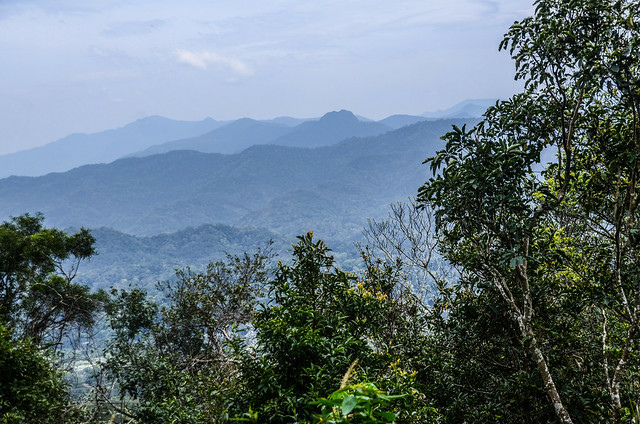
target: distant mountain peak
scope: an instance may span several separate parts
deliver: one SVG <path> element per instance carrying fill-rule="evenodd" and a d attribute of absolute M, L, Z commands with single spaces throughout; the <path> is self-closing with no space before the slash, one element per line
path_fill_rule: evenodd
<path fill-rule="evenodd" d="M 129 124 L 130 125 L 138 123 L 147 123 L 164 122 L 171 121 L 171 119 L 158 115 L 152 115 L 141 118 L 140 118 Z"/>
<path fill-rule="evenodd" d="M 488 107 L 495 105 L 495 104 L 498 99 L 488 99 L 467 99 L 449 108 L 430 112 L 424 112 L 421 116 L 433 119 L 454 118 L 478 118 L 482 116 Z"/>
<path fill-rule="evenodd" d="M 42 146 L 6 155 L 0 156 L 0 178 L 12 175 L 33 176 L 43 175 L 52 172 L 62 172 L 80 166 L 89 164 L 110 162 L 119 158 L 161 143 L 202 135 L 223 124 L 209 118 L 201 121 L 178 121 L 155 115 L 139 119 L 124 126 L 91 134 L 75 134 L 55 141 Z"/>
<path fill-rule="evenodd" d="M 241 118 L 240 118 L 235 121 L 231 122 L 230 125 L 235 124 L 241 124 L 254 123 L 259 122 L 256 120 L 251 118 L 245 117 Z"/>
<path fill-rule="evenodd" d="M 339 111 L 334 111 L 326 113 L 320 120 L 322 122 L 347 123 L 348 122 L 359 122 L 358 118 L 350 111 L 343 109 Z"/>

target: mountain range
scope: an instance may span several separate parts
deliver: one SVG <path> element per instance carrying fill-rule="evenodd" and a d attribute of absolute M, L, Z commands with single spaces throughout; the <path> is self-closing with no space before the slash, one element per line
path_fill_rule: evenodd
<path fill-rule="evenodd" d="M 220 153 L 227 154 L 238 153 L 245 149 L 254 145 L 269 144 L 299 147 L 317 147 L 330 145 L 347 138 L 355 136 L 365 136 L 381 134 L 393 128 L 382 123 L 361 121 L 351 112 L 344 110 L 336 112 L 329 112 L 318 120 L 312 120 L 304 122 L 292 127 L 276 122 L 265 122 L 244 118 L 196 137 L 168 142 L 153 146 L 141 152 L 135 153 L 131 156 L 145 156 L 177 150 L 194 150 L 207 153 Z"/>
<path fill-rule="evenodd" d="M 426 169 L 420 162 L 442 145 L 441 136 L 455 124 L 461 125 L 468 121 L 454 120 L 421 122 L 376 136 L 347 139 L 337 144 L 314 149 L 271 145 L 257 145 L 233 155 L 187 151 L 178 151 L 138 158 L 126 158 L 107 164 L 87 165 L 62 173 L 54 173 L 38 177 L 11 177 L 0 180 L 0 219 L 26 212 L 43 212 L 49 224 L 60 227 L 83 226 L 93 228 L 105 226 L 133 234 L 151 235 L 203 224 L 251 225 L 279 233 L 293 235 L 313 229 L 321 230 L 326 237 L 355 234 L 365 224 L 367 218 L 377 216 L 390 203 L 411 196 L 427 177 Z"/>
<path fill-rule="evenodd" d="M 339 260 L 356 262 L 353 242 L 360 239 L 368 219 L 385 218 L 390 203 L 407 200 L 430 175 L 422 161 L 444 145 L 441 137 L 455 125 L 474 124 L 478 119 L 448 119 L 436 120 L 410 115 L 394 115 L 377 122 L 357 117 L 347 110 L 327 113 L 319 119 L 278 118 L 267 121 L 247 119 L 225 122 L 209 119 L 197 122 L 172 121 L 157 116 L 138 121 L 122 128 L 91 135 L 73 135 L 37 149 L 0 157 L 0 163 L 25 160 L 35 174 L 45 169 L 40 162 L 26 160 L 46 153 L 54 160 L 78 146 L 84 146 L 58 166 L 95 158 L 125 157 L 107 163 L 87 164 L 65 171 L 36 176 L 13 176 L 0 179 L 0 221 L 25 213 L 43 212 L 48 226 L 63 228 L 93 228 L 98 253 L 79 274 L 95 288 L 132 283 L 151 288 L 156 280 L 170 278 L 175 268 L 191 265 L 197 268 L 230 252 L 251 251 L 273 239 L 281 252 L 298 235 L 314 230 L 317 238 L 325 239 Z"/>
<path fill-rule="evenodd" d="M 260 121 L 244 118 L 233 121 L 217 121 L 210 118 L 200 121 L 177 121 L 157 116 L 141 119 L 123 127 L 92 134 L 74 134 L 40 147 L 0 156 L 0 178 L 11 176 L 38 176 L 53 172 L 62 172 L 87 164 L 108 163 L 123 157 L 134 156 L 145 156 L 177 150 L 195 150 L 207 153 L 238 153 L 252 145 L 267 144 L 302 147 L 316 147 L 330 145 L 347 138 L 376 135 L 424 120 L 478 117 L 492 101 L 481 99 L 465 101 L 451 108 L 418 116 L 410 115 L 394 115 L 376 122 L 363 117 L 358 117 L 345 110 L 330 112 L 320 118 L 303 119 L 284 117 Z"/>
<path fill-rule="evenodd" d="M 208 118 L 201 121 L 178 121 L 156 116 L 152 116 L 134 122 L 121 128 L 109 130 L 94 134 L 73 134 L 43 146 L 6 155 L 0 156 L 0 178 L 13 175 L 30 176 L 43 175 L 52 172 L 63 172 L 85 164 L 110 162 L 123 156 L 159 143 L 177 139 L 195 136 L 212 130 L 227 123 Z"/>

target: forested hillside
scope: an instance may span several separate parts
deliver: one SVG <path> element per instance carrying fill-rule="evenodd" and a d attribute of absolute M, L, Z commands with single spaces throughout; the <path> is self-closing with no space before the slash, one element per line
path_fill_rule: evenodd
<path fill-rule="evenodd" d="M 377 136 L 346 140 L 336 145 L 313 149 L 265 145 L 252 147 L 237 155 L 208 154 L 192 151 L 178 151 L 146 157 L 122 159 L 109 164 L 85 166 L 63 173 L 33 178 L 11 177 L 0 181 L 0 216 L 7 218 L 25 212 L 43 212 L 49 224 L 61 227 L 109 227 L 132 234 L 151 235 L 203 224 L 251 225 L 291 236 L 309 230 L 316 230 L 321 237 L 344 239 L 358 234 L 368 218 L 384 215 L 388 203 L 407 199 L 423 179 L 424 173 L 419 158 L 429 155 L 442 145 L 439 136 L 453 124 L 464 122 L 447 120 L 419 123 Z"/>
<path fill-rule="evenodd" d="M 95 247 L 96 254 L 82 266 L 78 274 L 78 280 L 90 285 L 93 289 L 108 289 L 112 286 L 122 288 L 132 285 L 154 291 L 157 282 L 175 278 L 175 271 L 189 266 L 195 270 L 203 270 L 209 262 L 225 258 L 226 254 L 239 255 L 247 251 L 254 251 L 260 248 L 265 248 L 271 244 L 273 249 L 283 255 L 286 250 L 291 244 L 272 232 L 254 228 L 240 228 L 227 226 L 220 224 L 214 225 L 206 224 L 201 226 L 187 228 L 174 233 L 168 233 L 146 237 L 129 235 L 109 228 L 92 229 L 91 233 L 96 240 Z"/>

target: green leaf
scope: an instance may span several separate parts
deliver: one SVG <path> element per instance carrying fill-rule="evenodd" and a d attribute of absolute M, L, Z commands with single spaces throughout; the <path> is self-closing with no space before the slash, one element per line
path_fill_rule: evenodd
<path fill-rule="evenodd" d="M 341 406 L 342 414 L 343 416 L 347 416 L 355 407 L 357 403 L 357 399 L 354 395 L 350 395 L 344 399 Z"/>
<path fill-rule="evenodd" d="M 509 268 L 515 268 L 516 266 L 524 264 L 525 260 L 525 258 L 521 256 L 517 256 L 513 258 L 511 258 L 509 266 L 511 267 Z"/>
<path fill-rule="evenodd" d="M 385 420 L 389 422 L 391 422 L 395 421 L 396 416 L 394 413 L 383 411 L 379 411 L 378 414 L 379 415 Z"/>

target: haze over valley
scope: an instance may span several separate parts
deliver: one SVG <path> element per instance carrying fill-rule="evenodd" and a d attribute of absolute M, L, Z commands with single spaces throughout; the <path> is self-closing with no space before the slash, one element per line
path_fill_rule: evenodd
<path fill-rule="evenodd" d="M 441 136 L 455 125 L 473 124 L 478 118 L 478 111 L 496 102 L 488 99 L 465 102 L 433 116 L 394 115 L 376 122 L 344 110 L 328 112 L 321 117 L 302 119 L 284 117 L 265 121 L 246 118 L 224 123 L 210 118 L 201 121 L 177 121 L 161 117 L 148 117 L 119 128 L 92 134 L 75 134 L 40 147 L 0 157 L 3 173 L 17 174 L 0 179 L 0 216 L 5 220 L 23 213 L 43 213 L 48 225 L 63 228 L 93 228 L 99 253 L 80 273 L 93 285 L 102 287 L 136 281 L 150 288 L 157 280 L 169 278 L 175 269 L 186 265 L 201 266 L 228 253 L 239 253 L 274 240 L 279 251 L 285 251 L 295 236 L 311 231 L 332 244 L 338 257 L 353 258 L 358 254 L 352 242 L 359 240 L 369 218 L 381 219 L 387 214 L 390 203 L 407 200 L 426 177 L 426 168 L 420 162 L 442 146 Z M 187 247 L 189 242 L 197 244 L 197 249 Z M 125 260 L 121 252 L 130 252 Z"/>

